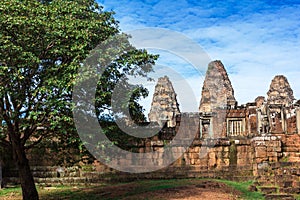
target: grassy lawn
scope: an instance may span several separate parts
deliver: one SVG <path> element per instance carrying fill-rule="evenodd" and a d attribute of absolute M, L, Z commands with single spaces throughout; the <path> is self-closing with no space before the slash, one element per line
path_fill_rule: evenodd
<path fill-rule="evenodd" d="M 208 179 L 172 179 L 170 180 L 152 180 L 138 181 L 127 183 L 114 184 L 94 186 L 80 187 L 82 186 L 74 187 L 69 186 L 49 187 L 38 187 L 39 194 L 41 200 L 82 200 L 96 200 L 100 199 L 104 200 L 113 199 L 139 199 L 139 195 L 147 193 L 151 194 L 155 192 L 159 193 L 174 189 L 179 188 L 179 192 L 183 187 L 199 184 L 202 180 L 210 180 Z M 251 182 L 244 182 L 240 183 L 224 180 L 214 180 L 212 181 L 224 183 L 230 187 L 240 191 L 241 199 L 247 200 L 260 199 L 264 199 L 262 195 L 258 192 L 249 192 L 248 188 Z M 12 199 L 16 200 L 21 199 L 21 189 L 18 187 L 14 188 L 6 188 L 0 191 L 0 200 L 8 200 Z M 145 199 L 157 199 L 150 196 Z"/>
<path fill-rule="evenodd" d="M 0 199 L 4 198 L 5 197 L 11 197 L 20 196 L 21 194 L 21 188 L 19 187 L 11 187 L 13 188 L 8 188 L 0 189 Z"/>
<path fill-rule="evenodd" d="M 249 200 L 262 200 L 264 199 L 263 195 L 259 192 L 250 192 L 248 189 L 248 188 L 252 183 L 252 181 L 244 182 L 236 182 L 225 180 L 217 180 L 224 183 L 229 186 L 234 188 L 242 193 L 242 199 Z"/>

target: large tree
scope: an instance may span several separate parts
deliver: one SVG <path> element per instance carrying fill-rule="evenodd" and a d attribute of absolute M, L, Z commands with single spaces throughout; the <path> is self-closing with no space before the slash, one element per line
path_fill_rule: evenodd
<path fill-rule="evenodd" d="M 121 34 L 112 12 L 106 12 L 92 0 L 60 0 L 48 1 L 26 0 L 2 0 L 0 6 L 0 119 L 1 123 L 0 132 L 0 141 L 2 146 L 12 150 L 13 158 L 18 169 L 24 200 L 37 200 L 38 196 L 26 154 L 27 150 L 53 133 L 68 134 L 68 128 L 72 127 L 72 89 L 78 68 L 89 52 L 102 42 L 115 35 Z M 106 69 L 106 77 L 99 81 L 99 87 L 97 105 L 99 112 L 110 104 L 111 91 L 117 80 L 131 70 L 137 70 L 137 74 L 144 75 L 151 70 L 151 66 L 146 68 L 137 67 L 146 63 L 153 64 L 157 57 L 153 56 L 142 50 L 134 50 L 131 52 L 127 52 L 112 65 Z M 144 95 L 146 90 L 140 89 L 135 91 L 135 96 Z M 130 98 L 131 105 L 136 105 L 136 98 Z M 138 106 L 137 111 L 142 109 Z M 126 45 L 131 45 L 125 41 Z M 137 118 L 141 118 L 139 113 Z"/>

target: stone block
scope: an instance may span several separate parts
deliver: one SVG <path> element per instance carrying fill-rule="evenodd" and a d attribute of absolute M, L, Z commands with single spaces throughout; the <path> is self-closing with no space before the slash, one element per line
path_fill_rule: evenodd
<path fill-rule="evenodd" d="M 291 181 L 284 181 L 283 183 L 283 187 L 286 188 L 291 188 L 293 186 L 293 182 Z"/>
<path fill-rule="evenodd" d="M 164 148 L 162 147 L 154 147 L 154 151 L 162 153 L 164 152 Z"/>
<path fill-rule="evenodd" d="M 216 159 L 216 153 L 214 152 L 209 152 L 208 155 L 209 159 Z"/>
<path fill-rule="evenodd" d="M 194 147 L 190 147 L 188 150 L 189 153 L 194 153 L 195 152 L 195 148 Z"/>
<path fill-rule="evenodd" d="M 256 147 L 255 150 L 255 154 L 256 158 L 263 158 L 267 156 L 267 152 L 266 149 L 267 151 L 266 147 Z"/>
<path fill-rule="evenodd" d="M 139 148 L 139 153 L 145 153 L 145 149 L 143 148 Z"/>
<path fill-rule="evenodd" d="M 290 187 L 288 188 L 280 188 L 280 191 L 278 191 L 282 193 L 295 194 L 300 194 L 300 188 L 299 187 L 293 188 L 295 187 Z"/>
<path fill-rule="evenodd" d="M 200 152 L 200 148 L 201 147 L 197 146 L 195 148 L 194 146 L 195 153 L 199 153 Z"/>
<path fill-rule="evenodd" d="M 181 158 L 177 159 L 172 165 L 177 166 L 185 165 L 185 163 L 183 159 Z"/>
<path fill-rule="evenodd" d="M 269 194 L 265 195 L 265 200 L 294 200 L 296 199 L 292 196 L 294 195 L 286 194 Z"/>
<path fill-rule="evenodd" d="M 199 159 L 199 154 L 197 153 L 192 153 L 192 156 L 190 156 L 194 159 Z"/>
<path fill-rule="evenodd" d="M 284 149 L 283 147 L 284 151 L 289 152 L 299 152 L 300 151 L 300 147 L 284 147 Z"/>
<path fill-rule="evenodd" d="M 208 164 L 208 160 L 206 159 L 199 159 L 200 163 L 201 166 L 206 167 L 207 167 Z"/>
<path fill-rule="evenodd" d="M 222 152 L 222 157 L 225 158 L 229 158 L 229 152 Z"/>
<path fill-rule="evenodd" d="M 163 147 L 164 146 L 164 142 L 161 140 L 154 141 L 156 140 L 152 141 L 151 142 L 151 146 L 158 146 Z"/>
<path fill-rule="evenodd" d="M 278 162 L 278 157 L 269 157 L 269 161 L 272 162 Z"/>
<path fill-rule="evenodd" d="M 265 194 L 267 194 L 276 193 L 277 191 L 277 187 L 266 186 L 262 186 L 261 188 L 260 186 L 260 191 Z"/>
<path fill-rule="evenodd" d="M 223 146 L 223 148 L 222 152 L 229 152 L 230 151 L 230 147 L 228 146 Z"/>
<path fill-rule="evenodd" d="M 209 157 L 208 164 L 210 166 L 215 166 L 216 164 L 216 158 L 215 153 L 209 153 Z"/>
<path fill-rule="evenodd" d="M 264 141 L 255 141 L 254 145 L 257 146 L 266 146 L 266 142 Z"/>
<path fill-rule="evenodd" d="M 195 164 L 195 159 L 190 159 L 190 164 L 193 165 Z"/>
<path fill-rule="evenodd" d="M 225 165 L 225 166 L 229 166 L 230 164 L 230 159 L 223 159 L 223 161 Z"/>
<path fill-rule="evenodd" d="M 265 161 L 268 161 L 268 158 L 266 157 L 262 158 L 256 158 L 255 161 L 257 163 L 261 163 Z"/>
<path fill-rule="evenodd" d="M 300 162 L 300 157 L 291 156 L 288 158 L 289 162 Z"/>
<path fill-rule="evenodd" d="M 268 146 L 270 146 L 275 147 L 273 146 L 277 147 L 275 146 L 281 147 L 281 141 L 270 141 L 268 144 Z"/>
<path fill-rule="evenodd" d="M 237 152 L 239 153 L 243 153 L 247 152 L 248 149 L 247 146 L 243 146 L 245 145 L 241 146 L 237 146 Z"/>
<path fill-rule="evenodd" d="M 277 155 L 278 157 L 277 152 L 267 152 L 267 157 L 277 157 Z"/>
<path fill-rule="evenodd" d="M 195 159 L 195 165 L 201 165 L 200 159 Z"/>
<path fill-rule="evenodd" d="M 158 159 L 157 160 L 157 164 L 158 166 L 162 166 L 164 161 L 164 159 L 160 158 Z"/>

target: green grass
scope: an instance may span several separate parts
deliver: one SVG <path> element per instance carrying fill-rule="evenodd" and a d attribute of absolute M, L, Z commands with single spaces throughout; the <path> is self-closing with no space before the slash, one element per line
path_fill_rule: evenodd
<path fill-rule="evenodd" d="M 226 184 L 227 185 L 234 188 L 242 193 L 242 199 L 247 200 L 263 200 L 264 198 L 264 196 L 259 192 L 250 192 L 248 189 L 249 186 L 253 183 L 252 181 L 242 182 L 236 182 L 225 180 L 217 180 L 219 181 Z"/>
<path fill-rule="evenodd" d="M 127 192 L 125 196 L 130 196 L 140 194 L 147 192 L 157 191 L 160 190 L 174 188 L 185 185 L 190 184 L 192 183 L 188 183 L 188 180 L 190 179 L 171 179 L 169 180 L 153 180 L 139 181 L 135 183 L 137 183 L 137 187 L 133 190 L 129 192 Z"/>
<path fill-rule="evenodd" d="M 21 188 L 19 187 L 12 187 L 10 188 L 0 189 L 0 196 L 5 196 L 13 194 L 20 195 L 21 195 Z"/>
<path fill-rule="evenodd" d="M 256 200 L 264 199 L 262 195 L 258 192 L 249 192 L 248 188 L 253 182 L 236 182 L 224 180 L 202 179 L 172 179 L 170 180 L 152 180 L 138 181 L 127 183 L 123 183 L 107 185 L 103 185 L 86 187 L 76 187 L 64 186 L 54 187 L 50 189 L 46 188 L 38 187 L 39 194 L 41 200 L 57 200 L 55 199 L 68 200 L 70 199 L 75 200 L 95 200 L 97 199 L 108 200 L 126 198 L 130 198 L 143 193 L 157 191 L 184 186 L 192 185 L 198 183 L 202 180 L 209 180 L 218 181 L 224 183 L 229 186 L 241 192 L 242 196 L 241 199 L 246 200 Z M 2 199 L 1 197 L 5 197 L 13 195 L 15 197 L 21 198 L 21 189 L 18 187 L 15 188 L 8 188 L 0 190 L 0 199 Z M 122 188 L 126 187 L 126 190 L 117 197 L 112 198 L 110 194 L 114 194 L 114 190 L 107 191 L 104 189 L 108 186 L 117 186 L 118 188 Z M 106 191 L 108 194 L 104 195 Z M 148 199 L 154 199 L 150 197 L 149 197 Z M 299 198 L 296 200 L 300 200 Z"/>

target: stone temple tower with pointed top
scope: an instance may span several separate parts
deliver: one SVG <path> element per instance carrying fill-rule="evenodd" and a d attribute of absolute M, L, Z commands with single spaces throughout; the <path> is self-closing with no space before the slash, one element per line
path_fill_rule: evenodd
<path fill-rule="evenodd" d="M 226 132 L 226 117 L 228 109 L 236 109 L 237 102 L 234 96 L 234 91 L 227 73 L 224 66 L 221 61 L 217 60 L 209 63 L 202 89 L 202 92 L 199 109 L 200 115 L 200 134 L 202 138 L 211 137 L 225 137 L 227 133 Z M 242 125 L 243 121 L 237 120 L 238 122 L 234 124 L 234 128 Z M 239 127 L 239 133 L 241 131 Z"/>
<path fill-rule="evenodd" d="M 173 86 L 170 80 L 167 76 L 166 76 L 159 78 L 154 91 L 151 107 L 150 112 L 148 116 L 149 117 L 149 121 L 153 122 L 157 122 L 157 123 L 162 126 L 166 122 L 168 127 L 175 127 L 176 123 L 176 118 L 175 120 L 176 115 L 180 114 L 179 105 L 177 101 L 176 94 L 174 90 Z"/>
<path fill-rule="evenodd" d="M 221 61 L 217 60 L 209 63 L 204 82 L 202 89 L 202 93 L 199 110 L 201 112 L 212 112 L 212 110 L 222 107 L 224 108 L 227 107 L 232 108 L 236 107 L 237 103 L 237 102 L 234 96 L 234 91 L 227 73 L 224 66 Z"/>
<path fill-rule="evenodd" d="M 199 124 L 195 129 L 199 130 L 199 138 L 205 139 L 210 138 L 243 137 L 251 137 L 263 134 L 273 134 L 296 133 L 300 134 L 300 100 L 294 104 L 295 99 L 289 83 L 286 77 L 282 75 L 275 76 L 272 81 L 266 97 L 262 96 L 257 97 L 255 101 L 240 105 L 238 105 L 234 95 L 234 90 L 225 68 L 221 61 L 216 60 L 209 63 L 205 79 L 203 84 L 198 116 Z M 182 113 L 180 112 L 175 91 L 169 78 L 165 76 L 158 79 L 153 96 L 149 117 L 150 122 L 155 122 L 162 126 L 167 124 L 167 127 L 183 127 L 182 118 L 178 115 L 187 116 L 188 113 Z"/>
<path fill-rule="evenodd" d="M 282 75 L 276 75 L 273 79 L 270 85 L 269 91 L 267 93 L 268 96 L 267 101 L 267 108 L 268 112 L 266 118 L 268 123 L 266 124 L 267 130 L 273 133 L 279 133 L 292 132 L 288 129 L 292 127 L 292 126 L 288 124 L 289 121 L 297 119 L 295 118 L 295 114 L 297 111 L 293 108 L 293 104 L 295 99 L 293 94 L 293 90 L 292 90 L 288 81 L 286 77 Z M 299 125 L 299 116 L 298 116 L 298 124 L 298 128 L 300 128 Z M 299 111 L 298 109 L 298 114 L 299 115 Z"/>
<path fill-rule="evenodd" d="M 268 97 L 267 102 L 268 100 L 268 104 L 272 104 L 288 106 L 292 105 L 294 100 L 293 91 L 291 88 L 289 83 L 286 77 L 282 75 L 278 75 L 274 77 L 270 85 L 270 87 L 268 93 L 267 92 Z"/>

